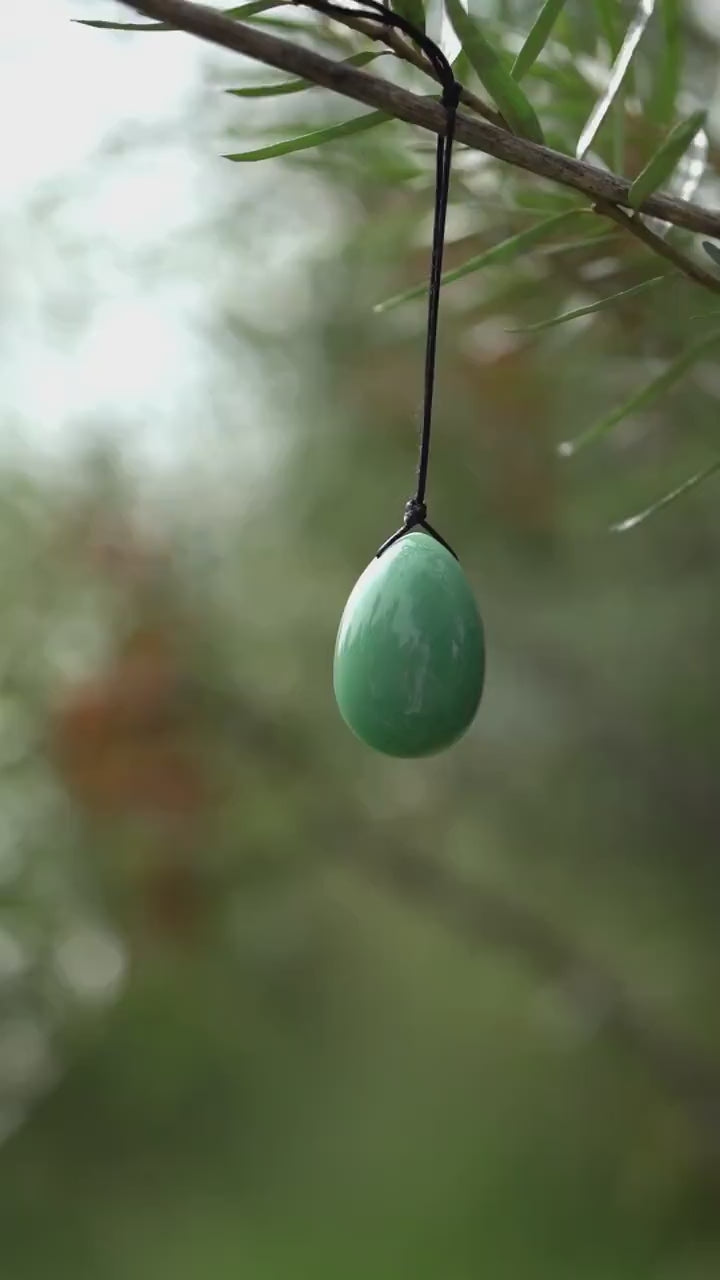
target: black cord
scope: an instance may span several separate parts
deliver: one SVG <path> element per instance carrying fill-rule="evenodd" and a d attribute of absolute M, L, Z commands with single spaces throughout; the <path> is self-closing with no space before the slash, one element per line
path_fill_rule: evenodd
<path fill-rule="evenodd" d="M 344 17 L 348 15 L 366 20 L 378 21 L 402 31 L 425 53 L 442 86 L 442 103 L 445 108 L 447 121 L 445 135 L 438 135 L 436 154 L 436 179 L 432 247 L 428 294 L 428 313 L 424 381 L 424 391 L 421 434 L 415 494 L 406 502 L 402 526 L 378 549 L 377 557 L 413 529 L 421 527 L 457 558 L 452 548 L 428 522 L 426 496 L 431 438 L 439 306 L 446 220 L 449 195 L 452 150 L 457 109 L 462 87 L 455 79 L 451 64 L 443 52 L 426 34 L 403 17 L 376 0 L 361 0 L 363 8 L 351 9 L 328 0 L 300 0 L 310 7 L 329 16 Z"/>
<path fill-rule="evenodd" d="M 442 51 L 422 30 L 378 0 L 360 0 L 361 7 L 351 9 L 332 0 L 295 0 L 299 3 L 330 16 L 344 18 L 348 16 L 368 21 L 379 22 L 402 31 L 425 53 L 445 91 L 456 84 L 450 62 Z"/>

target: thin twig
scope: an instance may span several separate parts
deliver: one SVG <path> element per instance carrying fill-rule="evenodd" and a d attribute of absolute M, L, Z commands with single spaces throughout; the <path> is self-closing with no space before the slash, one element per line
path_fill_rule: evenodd
<path fill-rule="evenodd" d="M 190 0 L 123 0 L 130 7 L 149 18 L 156 19 L 226 49 L 232 50 L 385 112 L 389 116 L 423 128 L 437 134 L 445 131 L 446 113 L 439 103 L 412 93 L 347 64 L 338 64 L 319 54 L 247 24 L 235 22 L 216 11 Z M 458 115 L 455 138 L 464 145 L 556 183 L 576 189 L 594 200 L 630 207 L 629 181 L 566 155 L 514 135 L 486 121 Z M 643 203 L 642 212 L 688 230 L 720 238 L 720 213 L 687 201 L 654 194 Z"/>
<path fill-rule="evenodd" d="M 639 217 L 631 215 L 614 205 L 601 201 L 596 201 L 594 207 L 599 214 L 608 218 L 629 232 L 658 255 L 670 262 L 683 274 L 716 294 L 720 294 L 720 278 L 706 271 L 681 251 L 647 227 Z"/>

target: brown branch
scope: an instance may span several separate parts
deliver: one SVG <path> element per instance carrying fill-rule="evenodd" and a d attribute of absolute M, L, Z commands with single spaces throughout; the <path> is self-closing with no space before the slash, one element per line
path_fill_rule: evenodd
<path fill-rule="evenodd" d="M 616 206 L 598 200 L 594 206 L 598 213 L 613 221 L 626 230 L 659 256 L 667 260 L 681 273 L 713 292 L 720 294 L 720 278 L 706 271 L 681 251 L 651 230 L 640 218 L 626 213 Z"/>
<path fill-rule="evenodd" d="M 123 0 L 127 5 L 149 18 L 165 22 L 192 35 L 310 81 L 436 134 L 445 131 L 445 112 L 440 104 L 410 92 L 349 65 L 340 65 L 319 54 L 251 26 L 232 21 L 215 10 L 188 0 Z M 512 134 L 488 122 L 461 115 L 457 119 L 456 139 L 469 147 L 541 177 L 582 192 L 593 200 L 630 207 L 628 180 Z M 688 230 L 720 238 L 720 213 L 690 202 L 654 194 L 642 206 L 642 212 Z"/>

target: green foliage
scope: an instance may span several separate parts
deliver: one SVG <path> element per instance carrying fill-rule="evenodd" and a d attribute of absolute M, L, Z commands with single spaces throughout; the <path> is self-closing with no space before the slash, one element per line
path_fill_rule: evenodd
<path fill-rule="evenodd" d="M 331 94 L 237 102 L 211 89 L 245 81 L 201 47 L 207 82 L 181 112 L 149 119 L 147 150 L 131 132 L 129 177 L 114 139 L 84 174 L 78 201 L 68 173 L 56 225 L 42 202 L 5 220 L 6 277 L 20 345 L 63 298 L 39 362 L 39 379 L 69 345 L 67 309 L 94 324 L 121 279 L 191 312 L 196 394 L 177 393 L 175 363 L 167 371 L 167 425 L 158 469 L 134 452 L 135 399 L 118 390 L 113 438 L 129 448 L 123 502 L 74 456 L 63 473 L 42 455 L 33 477 L 0 471 L 2 718 L 0 724 L 0 1113 L 6 1134 L 0 1177 L 2 1280 L 451 1280 L 702 1280 L 720 1274 L 717 1180 L 718 941 L 717 764 L 720 754 L 716 347 L 705 348 L 698 376 L 664 383 L 644 421 L 643 383 L 713 337 L 696 284 L 660 271 L 650 251 L 551 184 L 458 146 L 449 223 L 448 274 L 473 257 L 487 266 L 443 294 L 430 515 L 457 548 L 488 627 L 488 695 L 474 730 L 451 754 L 414 764 L 373 757 L 344 729 L 331 695 L 332 646 L 348 590 L 400 515 L 413 479 L 425 323 L 421 306 L 373 315 L 372 303 L 425 279 L 435 139 L 401 124 L 300 153 L 287 166 L 219 169 L 206 139 L 229 135 L 238 151 L 330 127 L 341 117 Z M 183 664 L 169 723 L 134 711 L 132 731 L 89 748 L 73 794 L 51 748 L 53 719 L 81 685 L 95 700 L 138 608 L 169 608 Z M 571 3 L 525 78 L 550 143 L 571 156 L 621 42 L 630 6 L 616 0 L 614 44 L 603 46 L 597 5 Z M 87 807 L 89 784 L 145 789 L 188 719 L 211 792 L 205 816 L 105 815 Z M 133 255 L 104 213 L 103 182 L 143 209 L 143 176 L 170 153 L 180 166 L 180 134 L 194 196 L 180 237 L 155 214 L 156 246 Z M 171 562 L 132 592 L 72 553 L 88 509 L 90 532 L 124 529 L 128 512 Z M 659 0 L 653 39 L 636 46 L 634 92 L 614 100 L 632 173 L 641 169 L 671 125 L 650 112 L 662 60 Z M 161 933 L 184 898 L 146 893 L 152 852 L 193 866 L 189 889 L 203 925 L 188 939 Z M 563 469 L 554 448 L 636 389 L 635 418 Z M 537 15 L 538 0 L 512 0 L 482 26 L 506 69 Z M 694 63 L 680 61 L 682 102 L 716 72 L 717 46 L 684 7 Z M 82 1004 L 82 983 L 99 982 L 98 939 L 127 959 L 120 986 Z M 322 49 L 330 28 L 314 19 L 286 30 Z M 333 23 L 338 57 L 361 53 L 365 39 Z M 6 382 L 8 440 L 15 438 L 16 370 Z M 427 79 L 387 59 L 381 65 L 425 93 Z M 610 165 L 614 144 L 609 120 L 592 149 Z M 103 261 L 111 265 L 90 302 L 81 291 Z M 79 206 L 96 211 L 71 245 Z M 106 43 L 99 37 L 88 53 L 99 76 Z M 611 516 L 636 536 L 607 537 Z"/>
<path fill-rule="evenodd" d="M 506 69 L 500 56 L 486 38 L 478 21 L 465 11 L 460 0 L 445 0 L 445 8 L 464 52 L 486 90 L 512 130 L 517 133 L 539 143 L 543 141 L 542 128 L 532 105 L 513 77 Z"/>
<path fill-rule="evenodd" d="M 560 453 L 567 457 L 574 455 L 581 448 L 600 439 L 630 415 L 635 414 L 651 406 L 666 392 L 672 389 L 720 340 L 720 329 L 700 338 L 679 354 L 660 375 L 573 440 L 564 442 L 559 447 Z"/>
<path fill-rule="evenodd" d="M 600 31 L 607 44 L 609 50 L 613 59 L 617 56 L 621 46 L 623 32 L 622 28 L 623 10 L 617 0 L 594 0 L 594 5 Z"/>
<path fill-rule="evenodd" d="M 720 470 L 720 457 L 686 480 L 642 511 L 610 527 L 613 532 L 626 532 L 638 526 L 683 496 Z"/>
<path fill-rule="evenodd" d="M 388 120 L 388 116 L 379 111 L 367 113 L 343 122 L 257 149 L 239 153 L 227 154 L 224 158 L 235 162 L 246 161 L 257 161 L 286 155 L 292 153 L 309 149 L 374 128 Z"/>
<path fill-rule="evenodd" d="M 125 23 L 102 20 L 76 19 L 79 24 L 99 29 L 105 29 L 121 31 L 158 32 L 164 32 L 173 31 L 173 27 L 166 23 Z M 231 7 L 221 11 L 229 18 L 247 20 L 247 19 L 288 2 L 290 0 L 251 0 L 245 4 Z"/>
<path fill-rule="evenodd" d="M 577 143 L 576 156 L 583 157 L 593 143 L 606 117 L 615 103 L 621 106 L 623 85 L 632 68 L 634 58 L 654 12 L 655 0 L 639 0 L 610 69 L 605 90 L 595 105 Z M 602 0 L 601 8 L 613 51 L 615 44 L 613 36 L 612 7 L 608 5 L 607 0 Z M 616 165 L 619 158 L 616 145 L 614 158 Z M 624 127 L 624 114 L 619 118 Z"/>
<path fill-rule="evenodd" d="M 275 83 L 240 87 L 226 90 L 229 95 L 244 98 L 259 98 L 283 96 L 294 94 L 313 87 L 312 82 L 300 79 Z M 343 60 L 345 65 L 364 66 L 378 58 L 383 56 L 383 51 L 361 51 Z"/>
<path fill-rule="evenodd" d="M 517 328 L 510 331 L 516 333 L 529 333 L 538 332 L 564 324 L 573 320 L 613 308 L 627 299 L 644 293 L 669 279 L 671 275 L 667 274 L 653 277 L 629 288 L 624 289 L 585 305 L 527 326 Z"/>
<path fill-rule="evenodd" d="M 566 0 L 545 0 L 534 24 L 529 33 L 512 67 L 511 72 L 512 77 L 518 81 L 525 75 L 542 52 L 565 5 Z"/>
<path fill-rule="evenodd" d="M 676 125 L 658 149 L 648 161 L 632 184 L 629 195 L 630 204 L 635 208 L 639 208 L 648 197 L 664 184 L 674 171 L 682 157 L 690 146 L 699 130 L 704 126 L 707 114 L 705 110 L 700 110 Z"/>
<path fill-rule="evenodd" d="M 530 249 L 548 241 L 553 233 L 575 222 L 589 211 L 576 208 L 557 213 L 513 235 L 470 259 L 459 266 L 443 274 L 442 282 L 445 286 L 476 271 L 492 266 L 509 265 Z M 387 311 L 403 303 L 423 296 L 428 290 L 426 282 L 375 305 L 375 312 Z"/>
<path fill-rule="evenodd" d="M 510 131 L 539 143 L 546 136 L 551 147 L 583 158 L 591 146 L 603 162 L 622 175 L 631 156 L 637 173 L 629 197 L 636 208 L 661 187 L 680 198 L 691 199 L 707 163 L 705 133 L 702 148 L 696 144 L 706 116 L 699 108 L 682 121 L 672 121 L 684 71 L 683 21 L 680 0 L 639 0 L 629 8 L 617 0 L 594 0 L 592 5 L 568 7 L 560 0 L 516 4 L 512 16 L 512 33 L 527 32 L 514 59 L 508 54 L 510 12 L 482 18 L 466 10 L 461 0 L 445 0 L 445 10 L 461 46 L 454 69 L 461 82 L 475 75 Z M 532 292 L 532 269 L 542 278 L 557 258 L 572 278 L 587 252 L 616 252 L 619 266 L 610 288 L 585 301 L 585 281 L 577 279 L 581 301 L 553 288 L 555 308 L 539 306 L 532 317 L 502 326 L 510 333 L 539 335 L 559 331 L 574 319 L 608 315 L 614 308 L 637 315 L 635 303 L 669 277 L 653 271 L 645 252 L 603 231 L 563 242 L 554 233 L 589 212 L 558 192 L 544 192 L 544 211 L 536 188 L 521 171 L 496 168 L 497 182 L 507 196 L 498 219 L 485 218 L 475 192 L 456 171 L 453 190 L 465 216 L 476 222 L 481 249 L 444 272 L 444 285 L 481 271 L 502 268 L 507 282 L 496 290 L 498 301 Z M 304 153 L 304 164 L 332 170 L 352 185 L 361 172 L 375 182 L 410 184 L 424 172 L 431 179 L 424 136 L 403 129 L 375 132 L 388 117 L 379 110 L 335 124 L 320 106 L 318 121 L 273 123 L 274 139 L 228 154 L 231 161 L 249 162 Z M 663 345 L 664 372 L 578 437 L 559 446 L 567 456 L 657 400 L 691 367 L 711 333 L 697 342 Z M 254 20 L 306 38 L 322 49 L 329 40 L 347 65 L 364 66 L 381 54 L 360 47 L 357 33 L 325 20 L 302 22 L 267 14 L 275 0 L 258 0 L 223 11 L 233 17 Z M 238 99 L 290 99 L 310 86 L 308 81 L 296 80 L 240 84 L 227 92 Z M 373 308 L 379 314 L 426 295 L 426 280 L 404 286 Z M 425 30 L 424 0 L 397 0 L 396 11 Z M 319 148 L 355 135 L 368 135 L 345 159 L 339 147 Z M 540 220 L 518 230 L 512 223 L 534 204 Z M 518 81 L 530 82 L 545 124 L 544 132 L 535 108 Z M 137 25 L 92 21 L 90 25 L 135 29 Z M 467 293 L 469 313 L 481 303 Z M 597 50 L 611 63 L 602 73 Z M 663 142 L 657 137 L 660 127 L 668 133 Z M 710 241 L 705 250 L 716 261 Z"/>
<path fill-rule="evenodd" d="M 683 19 L 682 0 L 660 0 L 659 7 L 663 38 L 662 54 L 657 67 L 653 92 L 648 106 L 651 117 L 664 125 L 670 124 L 674 114 L 679 87 L 681 82 L 684 47 L 682 17 Z"/>
<path fill-rule="evenodd" d="M 423 0 L 393 0 L 392 6 L 397 13 L 421 31 L 425 31 L 425 13 Z"/>

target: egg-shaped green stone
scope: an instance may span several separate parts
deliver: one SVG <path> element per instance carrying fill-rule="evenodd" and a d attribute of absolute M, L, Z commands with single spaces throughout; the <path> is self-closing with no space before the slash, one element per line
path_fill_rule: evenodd
<path fill-rule="evenodd" d="M 421 532 L 406 534 L 366 568 L 349 596 L 339 627 L 334 658 L 334 688 L 339 710 L 352 731 L 371 748 L 398 757 L 418 757 L 438 752 L 455 742 L 471 724 L 478 707 L 484 682 L 484 641 L 482 624 L 467 580 L 456 558 L 434 538 Z"/>

